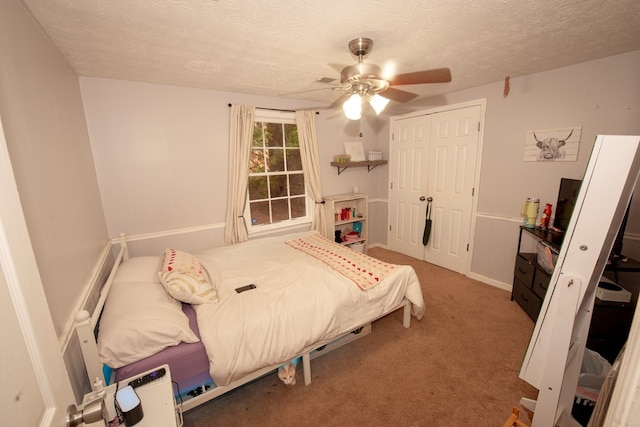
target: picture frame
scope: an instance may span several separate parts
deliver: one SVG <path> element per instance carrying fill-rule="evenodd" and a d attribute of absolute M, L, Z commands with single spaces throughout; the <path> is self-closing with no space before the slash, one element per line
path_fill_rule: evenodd
<path fill-rule="evenodd" d="M 365 156 L 364 149 L 362 141 L 350 141 L 348 142 L 344 142 L 345 149 L 345 153 L 351 156 L 350 161 L 366 161 Z"/>
<path fill-rule="evenodd" d="M 577 161 L 579 147 L 581 136 L 581 126 L 565 127 L 567 128 L 535 130 L 528 131 L 526 135 L 524 155 L 524 161 L 549 162 L 566 162 Z"/>

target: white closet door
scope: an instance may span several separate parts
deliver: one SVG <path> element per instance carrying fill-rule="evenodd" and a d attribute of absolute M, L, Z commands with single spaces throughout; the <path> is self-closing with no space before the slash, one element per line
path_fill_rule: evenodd
<path fill-rule="evenodd" d="M 460 273 L 466 273 L 472 213 L 474 185 L 479 136 L 478 125 L 480 118 L 480 105 L 433 114 L 429 144 L 429 159 L 427 177 L 427 195 L 433 198 L 432 207 L 432 233 L 424 255 L 424 260 Z"/>
<path fill-rule="evenodd" d="M 412 117 L 391 118 L 388 247 L 393 250 L 465 274 L 468 270 L 475 191 L 476 173 L 479 152 L 480 136 L 479 127 L 483 105 L 464 104 L 426 112 Z M 427 246 L 423 245 L 422 238 L 425 225 L 427 200 L 430 196 L 433 200 L 431 206 L 432 231 Z"/>
<path fill-rule="evenodd" d="M 430 119 L 428 115 L 396 120 L 392 121 L 392 139 L 390 143 L 389 210 L 389 226 L 387 243 L 390 249 L 423 260 L 424 248 L 422 239 L 425 222 L 426 200 L 426 171 L 428 148 L 428 142 L 430 131 Z"/>

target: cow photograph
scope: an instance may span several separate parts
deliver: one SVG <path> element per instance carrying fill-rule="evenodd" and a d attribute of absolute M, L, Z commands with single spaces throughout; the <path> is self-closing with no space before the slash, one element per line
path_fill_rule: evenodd
<path fill-rule="evenodd" d="M 542 161 L 546 162 L 561 161 L 576 161 L 580 142 L 581 126 L 576 126 L 568 128 L 528 131 L 526 135 L 524 161 Z"/>

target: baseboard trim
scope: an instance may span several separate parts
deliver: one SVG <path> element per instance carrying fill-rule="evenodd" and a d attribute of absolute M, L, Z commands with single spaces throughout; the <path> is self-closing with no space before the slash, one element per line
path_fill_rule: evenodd
<path fill-rule="evenodd" d="M 505 283 L 476 273 L 470 272 L 468 277 L 473 279 L 498 288 L 504 290 L 511 292 L 512 290 L 512 284 Z"/>

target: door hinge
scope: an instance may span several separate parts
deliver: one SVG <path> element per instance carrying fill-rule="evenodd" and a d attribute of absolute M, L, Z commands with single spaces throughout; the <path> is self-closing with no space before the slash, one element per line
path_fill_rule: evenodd
<path fill-rule="evenodd" d="M 475 188 L 472 188 L 472 195 L 471 193 L 472 197 L 473 197 L 475 193 Z"/>
<path fill-rule="evenodd" d="M 391 233 L 392 229 L 392 225 L 389 225 L 389 230 Z"/>
<path fill-rule="evenodd" d="M 393 182 L 390 182 L 390 188 L 392 191 L 393 187 Z"/>
<path fill-rule="evenodd" d="M 480 122 L 478 122 L 477 127 L 478 133 L 480 130 Z"/>
<path fill-rule="evenodd" d="M 466 251 L 469 252 L 469 244 L 467 243 L 466 247 Z"/>

